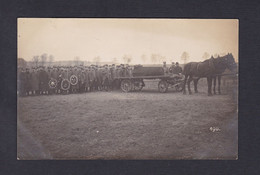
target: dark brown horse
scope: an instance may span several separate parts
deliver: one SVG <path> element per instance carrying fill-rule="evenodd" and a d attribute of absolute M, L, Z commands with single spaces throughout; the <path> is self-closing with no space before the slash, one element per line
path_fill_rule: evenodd
<path fill-rule="evenodd" d="M 211 96 L 212 94 L 211 90 L 212 88 L 212 80 L 214 80 L 214 93 L 216 93 L 215 90 L 216 82 L 216 78 L 218 78 L 218 90 L 220 94 L 220 90 L 221 74 L 226 70 L 224 69 L 228 69 L 232 71 L 236 70 L 237 66 L 235 62 L 234 58 L 232 54 L 228 53 L 228 54 L 222 57 L 214 58 L 212 57 L 202 62 L 191 62 L 184 65 L 183 73 L 185 76 L 183 91 L 183 94 L 186 94 L 186 82 L 188 85 L 189 94 L 191 94 L 190 85 L 190 83 L 193 79 L 194 83 L 194 89 L 196 94 L 198 92 L 197 87 L 198 82 L 200 78 L 206 77 L 207 78 L 208 90 L 208 95 Z"/>

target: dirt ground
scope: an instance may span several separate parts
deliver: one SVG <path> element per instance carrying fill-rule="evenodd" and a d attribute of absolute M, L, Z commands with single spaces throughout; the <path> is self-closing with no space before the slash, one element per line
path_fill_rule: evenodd
<path fill-rule="evenodd" d="M 151 81 L 146 81 L 146 87 L 140 92 L 124 93 L 120 91 L 106 92 L 95 92 L 80 94 L 43 96 L 28 97 L 18 98 L 18 114 L 17 121 L 18 125 L 17 134 L 17 155 L 18 159 L 237 159 L 238 151 L 238 127 L 237 104 L 237 91 L 223 89 L 223 94 L 207 97 L 205 81 L 199 84 L 199 94 L 185 95 L 179 92 L 175 92 L 171 90 L 167 93 L 159 93 L 157 89 L 157 82 Z"/>

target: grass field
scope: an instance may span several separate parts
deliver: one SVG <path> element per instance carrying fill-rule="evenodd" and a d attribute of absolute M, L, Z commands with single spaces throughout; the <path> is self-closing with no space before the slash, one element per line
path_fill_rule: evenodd
<path fill-rule="evenodd" d="M 179 92 L 170 91 L 163 94 L 157 91 L 157 81 L 146 81 L 146 87 L 140 92 L 124 93 L 120 91 L 106 92 L 95 92 L 80 94 L 63 95 L 41 96 L 18 98 L 18 110 L 17 157 L 20 159 L 236 159 L 238 150 L 238 132 L 237 99 L 237 89 L 231 88 L 226 86 L 222 88 L 223 95 L 207 96 L 207 92 L 205 80 L 200 80 L 199 89 L 199 94 L 185 95 Z"/>

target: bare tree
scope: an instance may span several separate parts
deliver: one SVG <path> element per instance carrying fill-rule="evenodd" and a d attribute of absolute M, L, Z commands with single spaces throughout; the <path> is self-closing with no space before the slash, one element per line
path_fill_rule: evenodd
<path fill-rule="evenodd" d="M 181 60 L 182 59 L 184 64 L 186 64 L 189 58 L 189 54 L 185 51 L 184 51 L 181 56 Z"/>
<path fill-rule="evenodd" d="M 210 55 L 208 52 L 204 52 L 203 56 L 201 57 L 205 60 L 207 59 L 211 56 Z"/>
<path fill-rule="evenodd" d="M 115 57 L 112 59 L 113 63 L 117 63 L 118 61 L 116 57 Z"/>
<path fill-rule="evenodd" d="M 159 59 L 160 64 L 161 63 L 165 61 L 166 61 L 166 57 L 164 56 L 158 55 Z"/>
<path fill-rule="evenodd" d="M 161 62 L 166 61 L 166 57 L 161 55 L 162 54 L 151 54 L 151 58 L 150 58 L 152 63 L 163 63 Z"/>
<path fill-rule="evenodd" d="M 54 60 L 54 56 L 53 55 L 49 55 L 48 59 L 49 57 L 49 66 L 51 66 Z"/>
<path fill-rule="evenodd" d="M 93 63 L 94 61 L 97 65 L 100 61 L 100 57 L 98 56 L 97 56 L 93 58 Z"/>
<path fill-rule="evenodd" d="M 158 55 L 156 54 L 152 54 L 151 57 L 151 62 L 154 63 L 158 63 Z"/>
<path fill-rule="evenodd" d="M 47 60 L 47 56 L 48 57 L 46 53 L 45 53 L 40 56 L 41 58 L 41 65 L 44 66 Z"/>
<path fill-rule="evenodd" d="M 144 64 L 145 62 L 146 64 L 147 58 L 147 57 L 144 53 L 141 57 L 141 58 Z"/>
<path fill-rule="evenodd" d="M 77 56 L 74 58 L 74 65 L 77 66 L 80 64 L 80 58 L 81 57 Z"/>
<path fill-rule="evenodd" d="M 129 55 L 124 55 L 123 58 L 122 58 L 125 64 L 129 64 L 132 60 L 132 57 Z"/>
<path fill-rule="evenodd" d="M 33 56 L 32 61 L 35 67 L 38 67 L 39 61 L 39 56 L 37 55 L 38 56 Z"/>

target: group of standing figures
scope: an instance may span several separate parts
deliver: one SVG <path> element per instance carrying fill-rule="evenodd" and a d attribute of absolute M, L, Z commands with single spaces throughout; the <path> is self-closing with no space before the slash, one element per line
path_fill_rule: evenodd
<path fill-rule="evenodd" d="M 98 91 L 118 89 L 120 86 L 119 82 L 116 81 L 115 77 L 124 77 L 131 76 L 132 68 L 131 66 L 121 64 L 116 66 L 114 65 L 109 65 L 99 66 L 95 65 L 87 66 L 82 66 L 54 67 L 36 67 L 29 69 L 18 68 L 18 94 L 21 96 L 38 95 L 59 94 L 80 93 L 94 91 Z"/>
<path fill-rule="evenodd" d="M 18 94 L 21 96 L 38 95 L 59 94 L 80 93 L 94 91 L 104 91 L 119 89 L 121 81 L 117 77 L 132 77 L 134 68 L 125 64 L 118 65 L 112 64 L 114 65 L 105 65 L 101 66 L 93 65 L 89 66 L 47 67 L 38 67 L 30 69 L 18 68 Z M 216 94 L 216 83 L 218 79 L 218 92 L 221 93 L 220 90 L 221 77 L 224 71 L 228 69 L 233 72 L 237 72 L 237 65 L 232 54 L 229 53 L 222 57 L 214 58 L 212 57 L 202 62 L 190 62 L 184 65 L 183 70 L 178 63 L 174 64 L 168 69 L 164 61 L 163 68 L 165 73 L 182 74 L 184 75 L 183 89 L 183 93 L 186 94 L 186 84 L 188 84 L 188 88 L 189 94 L 191 94 L 190 83 L 192 80 L 194 83 L 194 89 L 196 94 L 198 91 L 197 85 L 200 78 L 207 78 L 208 90 L 208 96 L 212 95 L 212 81 L 214 84 L 213 90 Z"/>

